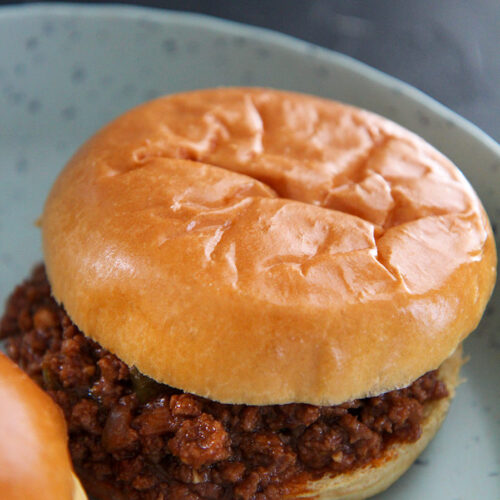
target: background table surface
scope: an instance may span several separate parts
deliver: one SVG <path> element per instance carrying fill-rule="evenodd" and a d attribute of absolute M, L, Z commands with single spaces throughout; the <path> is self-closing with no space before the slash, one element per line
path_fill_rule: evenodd
<path fill-rule="evenodd" d="M 126 3 L 202 13 L 280 31 L 351 56 L 415 86 L 474 123 L 498 141 L 500 140 L 500 35 L 500 0 L 369 0 L 164 0 L 148 1 L 140 0 Z M 0 0 L 0 4 L 29 3 L 25 2 L 5 2 Z"/>

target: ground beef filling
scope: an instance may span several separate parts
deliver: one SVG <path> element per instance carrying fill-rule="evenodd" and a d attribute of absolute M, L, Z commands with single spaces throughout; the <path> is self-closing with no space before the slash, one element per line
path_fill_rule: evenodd
<path fill-rule="evenodd" d="M 375 459 L 392 442 L 413 442 L 419 438 L 425 403 L 448 396 L 446 388 L 434 372 L 427 373 L 407 388 L 387 393 L 381 396 L 352 401 L 338 406 L 320 407 L 304 404 L 257 406 L 221 404 L 156 383 L 123 363 L 115 356 L 84 336 L 52 298 L 44 267 L 38 266 L 28 280 L 18 287 L 10 298 L 0 328 L 0 336 L 7 339 L 8 354 L 44 388 L 63 409 L 69 428 L 71 453 L 76 469 L 102 485 L 108 483 L 119 488 L 128 499 L 264 499 L 281 498 L 292 484 L 319 477 L 326 473 L 333 474 L 351 470 Z"/>

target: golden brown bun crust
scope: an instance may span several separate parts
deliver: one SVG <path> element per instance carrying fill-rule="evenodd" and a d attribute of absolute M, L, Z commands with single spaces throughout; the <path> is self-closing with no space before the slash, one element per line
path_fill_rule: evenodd
<path fill-rule="evenodd" d="M 496 257 L 491 228 L 477 196 L 455 166 L 424 141 L 386 119 L 361 110 L 311 96 L 271 90 L 230 88 L 191 92 L 158 99 L 126 113 L 99 132 L 76 153 L 57 180 L 46 202 L 42 220 L 45 261 L 54 294 L 80 329 L 125 361 L 157 380 L 220 402 L 255 404 L 298 402 L 334 404 L 399 388 L 440 365 L 478 324 L 494 285 Z"/>
<path fill-rule="evenodd" d="M 67 445 L 68 440 L 64 418 L 61 411 L 47 394 L 42 391 L 29 377 L 4 355 L 0 352 L 0 429 L 1 433 L 0 446 L 0 490 L 2 500 L 72 500 L 82 500 L 86 499 L 78 480 L 74 477 Z"/>
<path fill-rule="evenodd" d="M 337 476 L 330 478 L 326 476 L 317 481 L 310 483 L 308 493 L 300 494 L 300 498 L 312 497 L 324 500 L 360 500 L 369 498 L 386 489 L 394 483 L 413 463 L 432 439 L 439 429 L 445 418 L 459 381 L 459 374 L 462 363 L 462 346 L 459 346 L 455 352 L 440 368 L 440 378 L 445 382 L 449 392 L 449 397 L 435 401 L 426 406 L 425 418 L 422 424 L 422 434 L 417 442 L 406 444 L 394 444 L 376 462 L 354 472 Z"/>

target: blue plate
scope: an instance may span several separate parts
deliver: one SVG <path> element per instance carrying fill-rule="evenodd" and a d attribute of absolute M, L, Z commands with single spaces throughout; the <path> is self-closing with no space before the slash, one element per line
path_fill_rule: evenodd
<path fill-rule="evenodd" d="M 119 6 L 84 6 L 54 4 L 0 8 L 0 299 L 2 303 L 12 289 L 41 257 L 40 236 L 33 223 L 39 215 L 50 185 L 74 149 L 108 120 L 140 102 L 166 93 L 222 85 L 259 85 L 302 91 L 336 99 L 369 109 L 396 121 L 422 136 L 455 161 L 476 188 L 494 224 L 500 219 L 500 146 L 480 130 L 416 89 L 345 56 L 276 33 L 198 15 Z M 410 471 L 390 489 L 377 498 L 388 500 L 500 499 L 500 296 L 496 293 L 479 328 L 466 343 L 466 351 L 472 358 L 463 371 L 468 382 L 461 387 L 442 430 Z"/>

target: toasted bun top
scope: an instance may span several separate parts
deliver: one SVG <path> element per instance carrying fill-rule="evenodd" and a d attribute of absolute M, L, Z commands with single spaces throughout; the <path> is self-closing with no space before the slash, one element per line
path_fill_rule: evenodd
<path fill-rule="evenodd" d="M 257 404 L 296 402 L 334 404 L 403 387 L 424 373 L 439 366 L 478 323 L 495 281 L 496 254 L 489 222 L 475 193 L 456 167 L 423 140 L 391 122 L 366 111 L 306 95 L 263 89 L 228 88 L 185 93 L 154 100 L 126 113 L 100 131 L 75 154 L 57 180 L 47 200 L 42 219 L 44 255 L 53 292 L 80 329 L 126 362 L 159 381 L 222 402 Z"/>
<path fill-rule="evenodd" d="M 0 430 L 1 434 L 0 445 L 0 490 L 2 500 L 82 500 L 86 499 L 77 479 L 73 475 L 67 444 L 68 440 L 64 418 L 61 411 L 47 394 L 42 391 L 28 376 L 4 355 L 0 352 Z"/>

